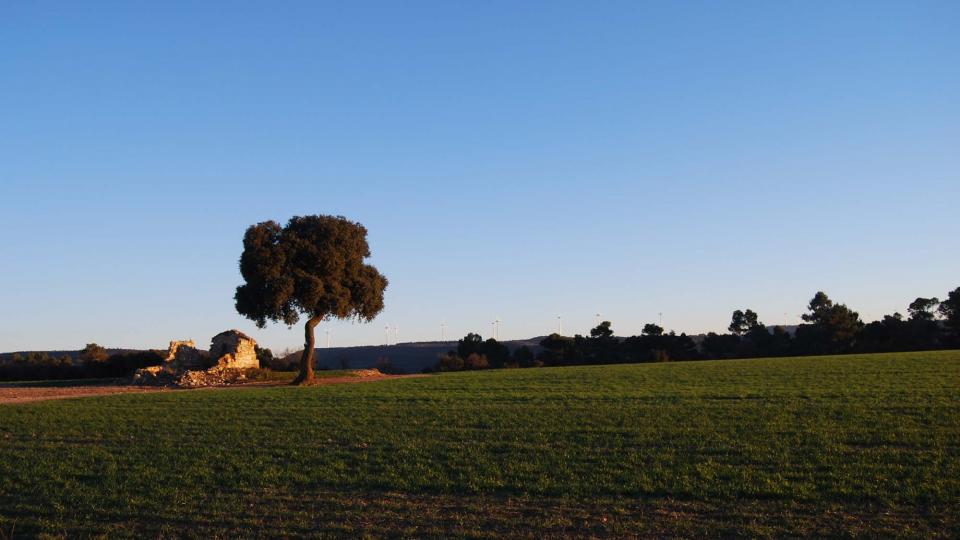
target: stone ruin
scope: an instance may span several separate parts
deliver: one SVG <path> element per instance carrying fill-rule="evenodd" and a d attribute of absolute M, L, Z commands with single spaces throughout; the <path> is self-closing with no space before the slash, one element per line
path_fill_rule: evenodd
<path fill-rule="evenodd" d="M 212 339 L 210 350 L 210 358 L 215 360 L 214 365 L 237 369 L 259 368 L 259 363 L 256 353 L 256 341 L 238 330 L 229 330 L 216 335 Z"/>
<path fill-rule="evenodd" d="M 171 341 L 169 345 L 167 356 L 164 361 L 164 365 L 178 370 L 199 369 L 203 369 L 204 365 L 203 358 L 199 350 L 197 349 L 193 340 L 186 341 Z"/>
<path fill-rule="evenodd" d="M 235 384 L 246 380 L 245 370 L 260 367 L 256 354 L 256 340 L 237 330 L 229 330 L 213 336 L 209 354 L 205 354 L 196 348 L 194 341 L 170 341 L 167 356 L 162 364 L 138 370 L 133 377 L 133 384 L 181 387 L 186 388 Z"/>

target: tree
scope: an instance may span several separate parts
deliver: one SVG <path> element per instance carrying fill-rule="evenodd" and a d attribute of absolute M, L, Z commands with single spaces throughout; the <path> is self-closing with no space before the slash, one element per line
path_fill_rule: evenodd
<path fill-rule="evenodd" d="M 651 323 L 646 323 L 642 329 L 642 335 L 653 336 L 661 336 L 665 330 L 663 328 L 655 324 Z"/>
<path fill-rule="evenodd" d="M 728 328 L 730 332 L 738 336 L 742 336 L 758 326 L 762 326 L 762 324 L 758 322 L 758 317 L 756 313 L 749 309 L 745 311 L 737 310 L 733 312 L 731 322 Z"/>
<path fill-rule="evenodd" d="M 239 264 L 244 283 L 237 288 L 235 298 L 237 311 L 253 321 L 262 329 L 268 320 L 294 326 L 302 316 L 307 318 L 304 328 L 305 343 L 300 362 L 300 373 L 292 384 L 309 384 L 314 382 L 313 363 L 315 348 L 315 328 L 321 322 L 331 318 L 370 321 L 383 310 L 383 293 L 389 281 L 374 267 L 364 262 L 370 255 L 366 228 L 341 216 L 293 216 L 284 227 L 273 221 L 262 222 L 248 228 L 243 239 L 244 248 Z"/>
<path fill-rule="evenodd" d="M 708 357 L 721 359 L 724 358 L 731 358 L 735 356 L 739 345 L 739 339 L 736 335 L 730 334 L 717 334 L 714 332 L 709 332 L 702 341 L 702 347 L 703 351 Z"/>
<path fill-rule="evenodd" d="M 765 353 L 771 356 L 785 356 L 789 354 L 793 345 L 792 341 L 792 337 L 785 327 L 779 325 L 774 327 L 770 335 Z"/>
<path fill-rule="evenodd" d="M 435 368 L 436 371 L 458 371 L 463 369 L 464 365 L 464 360 L 452 350 L 447 353 L 439 355 L 437 364 Z"/>
<path fill-rule="evenodd" d="M 748 329 L 742 339 L 742 343 L 743 351 L 745 356 L 764 356 L 768 354 L 772 346 L 772 334 L 763 323 L 757 322 Z"/>
<path fill-rule="evenodd" d="M 483 339 L 479 334 L 473 333 L 468 333 L 466 336 L 458 341 L 457 354 L 462 358 L 466 358 L 472 354 L 476 353 L 479 354 L 483 353 Z"/>
<path fill-rule="evenodd" d="M 610 321 L 603 321 L 595 327 L 590 330 L 590 338 L 586 341 L 587 355 L 593 363 L 617 363 L 620 359 L 617 350 L 618 341 L 614 336 Z"/>
<path fill-rule="evenodd" d="M 495 368 L 502 368 L 508 363 L 510 356 L 510 351 L 508 347 L 500 343 L 493 338 L 488 338 L 482 345 L 480 354 L 487 359 L 489 366 Z"/>
<path fill-rule="evenodd" d="M 802 315 L 803 320 L 812 323 L 811 328 L 807 328 L 803 325 L 797 329 L 797 341 L 807 346 L 807 352 L 830 354 L 847 351 L 853 344 L 863 326 L 858 313 L 849 309 L 843 304 L 834 304 L 823 291 L 816 293 L 808 306 L 810 313 Z"/>
<path fill-rule="evenodd" d="M 824 292 L 818 291 L 808 305 L 808 310 L 810 313 L 801 315 L 801 317 L 805 322 L 816 323 L 825 318 L 830 309 L 833 307 L 833 302 Z"/>
<path fill-rule="evenodd" d="M 594 328 L 590 330 L 590 334 L 591 338 L 605 340 L 612 339 L 614 334 L 612 330 L 610 321 L 604 321 Z"/>
<path fill-rule="evenodd" d="M 559 335 L 558 333 L 553 333 L 544 338 L 539 344 L 543 350 L 540 355 L 540 359 L 547 365 L 564 365 L 574 363 L 577 359 L 578 355 L 575 346 L 575 342 L 574 338 Z"/>
<path fill-rule="evenodd" d="M 668 351 L 670 359 L 677 360 L 694 360 L 700 358 L 700 356 L 696 342 L 690 337 L 683 333 L 678 336 L 672 331 L 668 336 Z"/>
<path fill-rule="evenodd" d="M 960 286 L 948 293 L 948 298 L 940 303 L 938 311 L 945 320 L 945 324 L 951 331 L 955 339 L 960 340 Z"/>
<path fill-rule="evenodd" d="M 259 367 L 262 369 L 271 368 L 274 362 L 274 355 L 271 349 L 255 345 L 255 353 L 258 360 Z"/>
<path fill-rule="evenodd" d="M 89 365 L 96 362 L 105 362 L 108 360 L 109 356 L 105 348 L 95 343 L 89 343 L 79 352 L 78 357 L 83 363 Z"/>
<path fill-rule="evenodd" d="M 926 298 L 918 297 L 909 305 L 908 310 L 911 320 L 922 321 L 933 321 L 935 318 L 935 308 L 941 303 L 936 297 L 930 298 Z"/>
<path fill-rule="evenodd" d="M 520 368 L 533 367 L 535 360 L 534 354 L 530 347 L 526 345 L 523 345 L 513 351 L 513 360 Z"/>

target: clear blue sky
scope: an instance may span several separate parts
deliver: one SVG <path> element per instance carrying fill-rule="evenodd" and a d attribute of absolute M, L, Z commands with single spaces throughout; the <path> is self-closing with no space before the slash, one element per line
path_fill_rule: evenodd
<path fill-rule="evenodd" d="M 0 14 L 0 350 L 77 349 L 89 341 L 117 347 L 161 347 L 170 339 L 194 338 L 202 345 L 223 328 L 241 328 L 277 350 L 302 344 L 302 330 L 276 324 L 261 332 L 232 308 L 243 231 L 252 223 L 310 213 L 342 214 L 368 226 L 374 262 L 390 279 L 385 312 L 372 325 L 331 324 L 335 345 L 382 343 L 385 324 L 398 325 L 400 340 L 437 339 L 444 319 L 451 337 L 477 330 L 487 337 L 493 318 L 503 319 L 503 339 L 545 334 L 562 314 L 567 333 L 587 331 L 599 310 L 620 335 L 632 334 L 662 313 L 665 327 L 693 333 L 726 328 L 732 309 L 750 307 L 767 323 L 795 322 L 814 291 L 822 290 L 871 318 L 900 309 L 917 296 L 941 295 L 960 285 L 960 2 L 942 2 L 404 2 L 4 2 Z"/>

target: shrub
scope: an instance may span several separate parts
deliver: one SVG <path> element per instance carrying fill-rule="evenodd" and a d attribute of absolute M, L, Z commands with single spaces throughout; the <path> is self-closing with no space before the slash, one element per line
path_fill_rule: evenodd
<path fill-rule="evenodd" d="M 489 361 L 485 355 L 475 353 L 471 353 L 464 361 L 464 365 L 465 369 L 475 370 L 486 369 L 490 367 Z"/>
<path fill-rule="evenodd" d="M 255 348 L 256 355 L 259 363 L 259 367 L 262 369 L 271 367 L 274 361 L 274 356 L 272 350 L 268 348 L 262 347 L 261 348 L 258 344 Z"/>
<path fill-rule="evenodd" d="M 452 351 L 449 352 L 444 354 L 439 355 L 436 371 L 458 371 L 464 369 L 464 359 Z"/>

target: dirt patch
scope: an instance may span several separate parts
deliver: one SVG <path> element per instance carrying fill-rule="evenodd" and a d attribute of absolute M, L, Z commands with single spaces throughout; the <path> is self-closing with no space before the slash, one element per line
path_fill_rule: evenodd
<path fill-rule="evenodd" d="M 129 386 L 88 386 L 84 387 L 0 387 L 0 404 L 23 403 L 38 401 L 106 395 L 124 393 L 138 393 L 164 391 L 160 388 L 148 388 Z"/>
<path fill-rule="evenodd" d="M 370 378 L 371 377 L 382 377 L 386 375 L 379 370 L 375 368 L 373 369 L 359 369 L 351 371 L 351 376 L 356 377 Z"/>
<path fill-rule="evenodd" d="M 128 385 L 106 385 L 102 386 L 52 386 L 48 387 L 36 386 L 26 387 L 0 386 L 0 404 L 13 404 L 39 401 L 99 396 L 117 394 L 178 391 L 195 391 L 157 387 L 147 387 Z M 315 385 L 320 386 L 332 384 L 359 383 L 373 382 L 383 380 L 430 376 L 421 374 L 403 375 L 380 375 L 373 375 L 335 377 L 318 379 Z M 214 387 L 200 388 L 195 390 L 230 389 L 234 390 L 254 387 L 259 388 L 275 386 L 287 386 L 288 382 L 278 381 L 264 381 L 226 387 Z"/>

